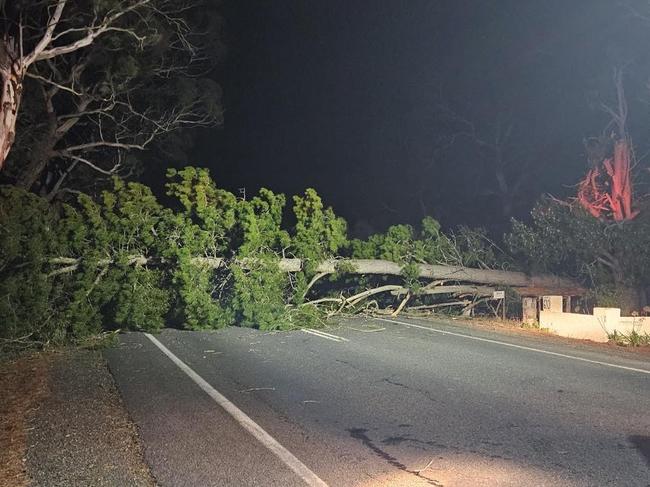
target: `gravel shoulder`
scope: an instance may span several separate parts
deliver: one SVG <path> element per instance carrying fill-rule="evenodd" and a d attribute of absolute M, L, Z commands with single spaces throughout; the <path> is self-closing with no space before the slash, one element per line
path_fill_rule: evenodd
<path fill-rule="evenodd" d="M 22 487 L 28 485 L 28 477 L 25 464 L 25 455 L 27 448 L 27 439 L 28 421 L 47 393 L 47 386 L 51 360 L 51 354 L 32 354 L 10 359 L 4 357 L 0 362 L 0 485 Z"/>
<path fill-rule="evenodd" d="M 0 485 L 65 487 L 84 486 L 154 486 L 155 482 L 144 460 L 137 430 L 127 414 L 117 391 L 114 381 L 100 352 L 87 350 L 69 349 L 64 351 L 38 354 L 5 364 L 0 375 L 0 384 L 11 391 L 10 400 L 1 408 L 3 425 L 0 439 L 1 465 L 8 465 L 0 474 Z"/>

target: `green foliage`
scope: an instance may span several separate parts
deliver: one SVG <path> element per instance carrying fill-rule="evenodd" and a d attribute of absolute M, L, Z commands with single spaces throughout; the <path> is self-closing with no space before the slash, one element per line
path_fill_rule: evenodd
<path fill-rule="evenodd" d="M 314 189 L 308 187 L 303 197 L 294 195 L 294 205 L 293 209 L 297 222 L 295 228 L 292 249 L 297 256 L 312 264 L 317 264 L 327 258 L 335 255 L 343 247 L 347 244 L 347 223 L 341 218 L 336 216 L 331 207 L 325 208 L 320 198 Z"/>
<path fill-rule="evenodd" d="M 412 262 L 404 265 L 402 268 L 401 273 L 404 278 L 404 286 L 411 290 L 412 292 L 417 293 L 421 286 L 419 279 L 419 269 L 417 263 Z"/>
<path fill-rule="evenodd" d="M 396 225 L 389 227 L 385 233 L 372 235 L 366 240 L 354 239 L 350 245 L 353 258 L 368 259 L 382 259 L 402 264 L 403 285 L 417 295 L 422 284 L 419 278 L 418 264 L 430 264 L 459 265 L 473 267 L 493 267 L 505 263 L 503 253 L 488 239 L 485 230 L 462 227 L 450 237 L 442 232 L 440 223 L 431 217 L 424 217 L 418 231 L 409 225 Z"/>
<path fill-rule="evenodd" d="M 164 273 L 143 267 L 133 260 L 137 257 L 146 259 L 164 253 L 165 241 L 159 237 L 166 228 L 172 213 L 160 205 L 148 187 L 135 183 L 127 183 L 115 178 L 112 191 L 104 191 L 98 203 L 85 195 L 79 195 L 77 212 L 68 212 L 68 218 L 62 220 L 61 225 L 74 235 L 67 254 L 80 258 L 82 262 L 75 274 L 76 280 L 70 284 L 71 298 L 66 318 L 75 326 L 75 337 L 100 331 L 102 323 L 107 327 L 128 324 L 135 329 L 155 329 L 163 325 L 168 306 L 169 297 L 167 292 L 160 289 Z"/>
<path fill-rule="evenodd" d="M 169 243 L 167 255 L 176 264 L 173 273 L 173 281 L 178 293 L 178 303 L 182 310 L 180 318 L 185 327 L 192 329 L 203 329 L 220 328 L 232 323 L 232 313 L 225 309 L 220 300 L 223 290 L 218 283 L 219 273 L 207 265 L 191 261 L 196 256 L 223 257 L 232 252 L 231 243 L 233 232 L 237 224 L 238 204 L 236 197 L 228 192 L 217 188 L 207 169 L 187 167 L 179 171 L 170 168 L 167 173 L 169 180 L 166 187 L 168 195 L 176 198 L 182 208 L 173 223 L 173 238 Z"/>
<path fill-rule="evenodd" d="M 289 233 L 281 228 L 282 222 L 282 214 L 285 203 L 285 196 L 281 194 L 276 195 L 270 190 L 262 188 L 259 194 L 250 201 L 239 201 L 237 207 L 237 241 L 234 246 L 238 248 L 238 255 L 242 257 L 256 254 L 260 252 L 280 252 L 291 244 Z"/>
<path fill-rule="evenodd" d="M 220 303 L 219 296 L 216 292 L 218 284 L 217 275 L 209 266 L 192 263 L 189 255 L 184 255 L 179 258 L 173 277 L 173 281 L 177 288 L 179 296 L 178 300 L 182 308 L 182 318 L 184 326 L 190 329 L 212 329 L 221 328 L 233 322 L 232 314 L 225 310 Z"/>
<path fill-rule="evenodd" d="M 233 194 L 217 188 L 207 169 L 188 168 L 179 171 L 171 170 L 167 173 L 171 180 L 167 186 L 168 194 L 177 198 L 182 205 L 184 221 L 176 253 L 178 265 L 174 273 L 174 281 L 178 287 L 184 311 L 184 323 L 191 328 L 218 328 L 236 321 L 246 326 L 257 326 L 267 329 L 282 326 L 284 313 L 284 291 L 286 276 L 277 266 L 275 255 L 291 244 L 289 234 L 281 228 L 285 197 L 264 189 L 249 201 L 237 199 Z M 212 269 L 192 264 L 192 257 L 199 255 L 221 257 L 232 257 L 236 259 L 229 268 L 228 281 L 220 283 L 221 278 Z M 256 259 L 243 268 L 237 260 L 247 257 Z"/>
<path fill-rule="evenodd" d="M 320 197 L 314 189 L 308 188 L 303 196 L 294 196 L 294 205 L 293 210 L 296 220 L 291 248 L 294 254 L 303 260 L 303 271 L 295 275 L 295 292 L 292 300 L 294 304 L 301 305 L 304 301 L 305 295 L 309 281 L 314 275 L 318 264 L 337 255 L 338 251 L 348 245 L 347 234 L 347 224 L 344 219 L 337 217 L 331 207 L 325 208 Z"/>
<path fill-rule="evenodd" d="M 237 200 L 233 194 L 217 188 L 207 169 L 187 167 L 179 171 L 170 168 L 166 174 L 170 180 L 167 184 L 167 194 L 178 199 L 184 211 L 180 213 L 184 217 L 180 224 L 180 234 L 177 233 L 179 240 L 175 243 L 176 247 L 182 247 L 190 253 L 218 256 L 222 256 L 229 250 L 231 233 L 237 221 L 236 216 Z"/>
<path fill-rule="evenodd" d="M 116 178 L 112 192 L 105 191 L 97 203 L 86 195 L 80 195 L 75 206 L 52 207 L 44 200 L 17 188 L 3 187 L 0 195 L 2 212 L 2 257 L 3 277 L 0 284 L 7 299 L 2 301 L 2 315 L 13 317 L 3 322 L 2 335 L 8 338 L 30 335 L 33 340 L 44 343 L 57 343 L 78 340 L 101 331 L 103 326 L 109 328 L 126 323 L 136 329 L 152 329 L 162 326 L 168 307 L 169 293 L 162 289 L 163 272 L 134 266 L 134 255 L 144 259 L 162 252 L 165 240 L 157 237 L 172 214 L 159 205 L 149 188 L 135 183 L 125 184 Z M 68 273 L 55 272 L 51 260 L 62 256 L 72 260 Z"/>
<path fill-rule="evenodd" d="M 468 267 L 483 268 L 510 267 L 512 263 L 507 255 L 490 240 L 485 230 L 480 228 L 471 228 L 464 226 L 460 226 L 452 235 L 454 246 L 460 258 L 462 265 Z"/>
<path fill-rule="evenodd" d="M 370 259 L 375 258 L 393 261 L 399 263 L 407 263 L 415 259 L 416 245 L 413 228 L 409 225 L 396 225 L 388 228 L 385 234 L 376 234 L 369 237 L 367 241 L 363 241 L 356 239 L 352 241 L 352 256 L 355 258 L 361 258 Z"/>
<path fill-rule="evenodd" d="M 424 217 L 419 233 L 411 225 L 396 225 L 389 227 L 385 233 L 372 235 L 365 241 L 354 239 L 351 244 L 353 258 L 378 259 L 389 260 L 403 265 L 401 273 L 404 278 L 404 285 L 416 293 L 420 287 L 418 264 L 430 263 L 431 264 L 444 262 L 454 249 L 451 240 L 441 232 L 440 224 L 431 217 Z"/>
<path fill-rule="evenodd" d="M 34 341 L 45 342 L 51 339 L 56 329 L 56 325 L 52 320 L 52 300 L 57 299 L 56 290 L 45 275 L 48 256 L 58 251 L 58 243 L 55 228 L 56 216 L 43 199 L 16 188 L 4 186 L 0 188 L 0 276 L 0 297 L 0 338 L 7 339 L 22 337 L 28 337 Z"/>
<path fill-rule="evenodd" d="M 440 223 L 434 219 L 427 216 L 422 220 L 420 238 L 415 250 L 416 260 L 420 260 L 427 263 L 450 263 L 449 261 L 455 254 L 456 250 L 452 242 L 446 235 L 442 233 Z"/>
<path fill-rule="evenodd" d="M 249 261 L 245 267 L 235 263 L 230 267 L 234 280 L 234 290 L 231 305 L 238 323 L 244 326 L 255 327 L 265 330 L 284 329 L 288 327 L 287 309 L 285 305 L 285 297 L 288 285 L 286 274 L 280 271 L 275 256 L 269 255 L 258 255 L 254 261 Z"/>
<path fill-rule="evenodd" d="M 46 200 L 14 187 L 0 187 L 0 282 L 2 322 L 0 336 L 4 341 L 22 338 L 44 344 L 70 342 L 99 343 L 107 330 L 124 329 L 155 331 L 172 321 L 190 329 L 213 329 L 235 324 L 269 330 L 322 326 L 325 315 L 321 308 L 304 303 L 307 288 L 322 260 L 337 258 L 348 245 L 345 221 L 324 205 L 313 188 L 294 198 L 295 227 L 290 233 L 283 224 L 286 196 L 264 189 L 247 201 L 217 187 L 207 170 L 189 167 L 168 172 L 167 194 L 175 200 L 176 208 L 163 207 L 148 187 L 114 178 L 112 187 L 96 198 L 81 193 L 73 204 L 50 205 Z M 415 292 L 419 289 L 418 265 L 459 259 L 456 243 L 441 232 L 439 223 L 427 217 L 418 233 L 408 225 L 397 225 L 365 242 L 353 241 L 352 256 L 387 259 L 400 263 L 405 285 Z M 286 253 L 302 259 L 303 269 L 290 274 L 278 265 Z M 351 291 L 383 278 L 346 277 L 343 284 Z M 353 270 L 350 262 L 338 261 L 332 280 Z M 468 231 L 466 242 L 476 242 L 482 238 Z M 488 260 L 483 249 L 474 260 Z"/>
<path fill-rule="evenodd" d="M 614 341 L 617 344 L 623 346 L 630 346 L 634 347 L 643 346 L 650 346 L 650 336 L 647 332 L 641 333 L 634 330 L 627 334 L 615 331 L 609 335 L 609 339 Z"/>
<path fill-rule="evenodd" d="M 131 328 L 146 331 L 157 331 L 165 325 L 165 317 L 170 307 L 170 292 L 163 287 L 162 273 L 156 270 L 135 268 L 134 271 L 125 273 L 125 278 L 115 296 L 115 323 L 125 328 Z"/>
<path fill-rule="evenodd" d="M 319 328 L 325 326 L 325 315 L 323 311 L 316 306 L 308 304 L 289 309 L 288 315 L 287 328 Z"/>
<path fill-rule="evenodd" d="M 441 232 L 440 223 L 430 217 L 425 217 L 422 221 L 419 233 L 411 225 L 397 225 L 389 227 L 385 233 L 372 235 L 366 241 L 358 240 L 353 240 L 351 244 L 353 258 L 374 258 L 387 260 L 403 264 L 414 263 L 412 262 L 433 264 L 444 263 L 458 263 L 457 250 L 452 240 Z"/>
<path fill-rule="evenodd" d="M 505 237 L 511 251 L 526 268 L 532 271 L 545 271 L 580 278 L 597 288 L 619 287 L 623 285 L 637 286 L 650 284 L 650 223 L 641 216 L 634 220 L 619 224 L 612 224 L 596 219 L 580 208 L 552 201 L 541 201 L 532 212 L 533 221 L 530 226 L 514 220 L 512 232 Z"/>

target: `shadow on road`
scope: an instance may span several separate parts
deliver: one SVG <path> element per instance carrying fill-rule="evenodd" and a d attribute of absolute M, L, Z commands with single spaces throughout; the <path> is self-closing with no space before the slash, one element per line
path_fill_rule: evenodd
<path fill-rule="evenodd" d="M 634 446 L 642 455 L 645 459 L 650 468 L 650 437 L 646 436 L 634 435 L 628 438 L 629 440 Z"/>

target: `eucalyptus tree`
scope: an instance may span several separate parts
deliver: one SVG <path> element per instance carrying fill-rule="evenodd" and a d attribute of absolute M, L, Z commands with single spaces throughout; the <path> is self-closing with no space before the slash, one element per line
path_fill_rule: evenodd
<path fill-rule="evenodd" d="M 205 8 L 200 1 L 156 0 L 45 0 L 38 2 L 7 2 L 3 8 L 4 35 L 0 43 L 0 74 L 3 86 L 0 125 L 0 167 L 8 160 L 7 173 L 18 186 L 39 191 L 52 197 L 74 176 L 92 181 L 96 176 L 126 175 L 133 170 L 133 152 L 143 151 L 173 133 L 191 127 L 219 124 L 222 120 L 219 85 L 208 77 L 210 69 L 223 52 L 221 41 L 222 26 L 217 12 L 213 7 Z"/>

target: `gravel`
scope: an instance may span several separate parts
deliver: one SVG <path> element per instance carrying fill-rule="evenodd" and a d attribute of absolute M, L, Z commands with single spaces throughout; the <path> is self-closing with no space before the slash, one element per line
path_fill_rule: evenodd
<path fill-rule="evenodd" d="M 112 377 L 100 352 L 84 350 L 70 350 L 57 355 L 52 366 L 49 382 L 49 396 L 45 397 L 39 408 L 30 421 L 28 437 L 27 471 L 31 479 L 30 486 L 64 487 L 80 486 L 154 486 L 155 482 L 144 460 L 137 430 L 125 410 Z"/>

